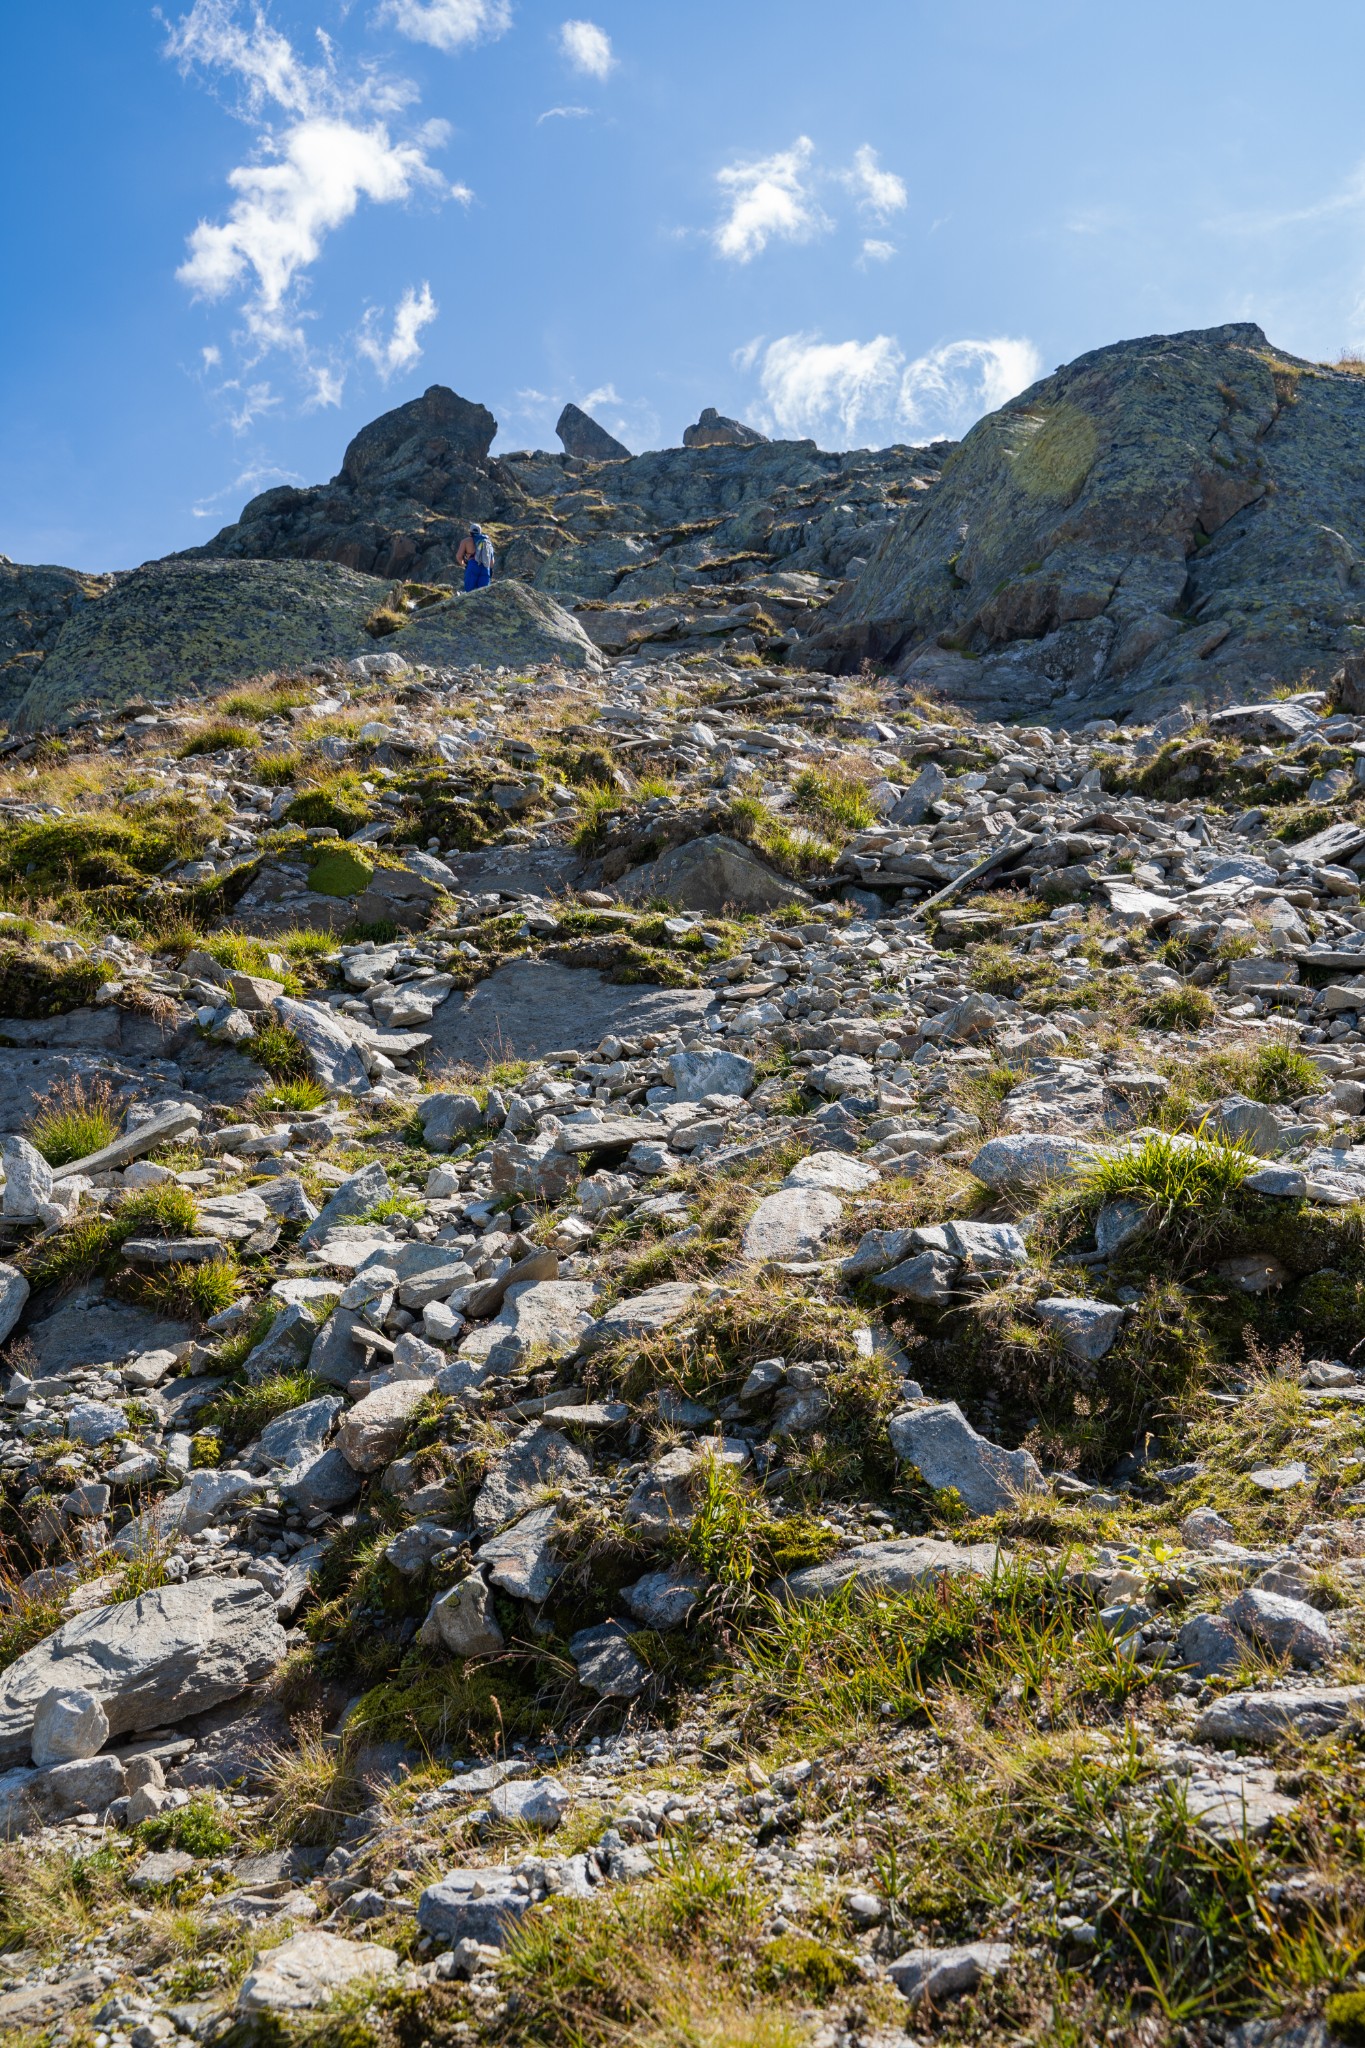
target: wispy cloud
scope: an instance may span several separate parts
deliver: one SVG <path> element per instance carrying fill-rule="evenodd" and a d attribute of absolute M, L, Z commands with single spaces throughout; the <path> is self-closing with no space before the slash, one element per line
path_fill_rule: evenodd
<path fill-rule="evenodd" d="M 256 6 L 247 11 L 234 0 L 195 0 L 195 5 L 168 33 L 167 52 L 185 72 L 202 71 L 214 85 L 226 82 L 236 93 L 235 111 L 255 130 L 251 158 L 228 172 L 231 202 L 219 220 L 202 220 L 188 237 L 188 253 L 176 275 L 197 297 L 213 303 L 233 299 L 244 327 L 239 339 L 252 361 L 273 348 L 294 354 L 307 382 L 310 404 L 337 403 L 343 374 L 334 363 L 318 363 L 307 343 L 301 299 L 308 273 L 328 240 L 363 204 L 398 205 L 421 195 L 470 201 L 469 187 L 450 183 L 430 159 L 449 137 L 445 124 L 433 121 L 396 135 L 390 125 L 416 98 L 412 83 L 369 70 L 356 77 L 342 76 L 327 36 L 318 34 L 318 61 L 308 63 Z M 492 0 L 459 0 L 459 6 L 400 2 L 452 31 L 453 17 L 498 11 Z M 363 329 L 364 351 L 379 367 L 379 342 Z"/>
<path fill-rule="evenodd" d="M 228 501 L 236 507 L 243 502 L 244 494 L 247 499 L 274 485 L 283 484 L 301 485 L 305 480 L 295 472 L 267 464 L 247 466 L 219 490 L 196 501 L 192 508 L 192 516 L 197 519 L 209 518 Z"/>
<path fill-rule="evenodd" d="M 851 167 L 822 167 L 812 138 L 802 135 L 788 148 L 768 156 L 742 160 L 722 167 L 715 175 L 725 199 L 723 215 L 710 235 L 718 254 L 732 261 L 748 264 L 773 241 L 805 242 L 834 228 L 821 203 L 821 195 L 838 186 L 853 195 L 859 212 L 867 222 L 882 223 L 909 204 L 906 185 L 898 175 L 881 167 L 876 150 L 864 143 L 856 152 Z M 872 238 L 864 242 L 862 255 L 878 261 L 895 252 L 892 244 Z"/>
<path fill-rule="evenodd" d="M 816 148 L 809 137 L 799 136 L 790 148 L 765 157 L 726 165 L 715 176 L 725 198 L 726 211 L 712 234 L 717 253 L 730 260 L 748 264 L 775 239 L 801 243 L 832 227 L 816 202 L 811 175 Z"/>
<path fill-rule="evenodd" d="M 870 263 L 885 263 L 897 254 L 897 245 L 888 240 L 873 238 L 863 240 L 860 255 L 860 267 L 865 267 Z"/>
<path fill-rule="evenodd" d="M 595 23 L 582 19 L 572 19 L 563 23 L 559 32 L 559 43 L 562 55 L 572 68 L 601 81 L 605 80 L 616 66 L 609 35 Z"/>
<path fill-rule="evenodd" d="M 593 111 L 587 107 L 578 105 L 561 105 L 548 108 L 537 117 L 537 126 L 554 119 L 575 119 L 588 117 Z"/>
<path fill-rule="evenodd" d="M 860 211 L 878 223 L 885 222 L 894 213 L 905 209 L 908 203 L 908 195 L 905 183 L 899 176 L 880 167 L 877 152 L 867 144 L 856 150 L 853 166 L 838 174 L 842 183 L 855 194 Z"/>
<path fill-rule="evenodd" d="M 916 358 L 908 360 L 897 338 L 883 333 L 868 341 L 827 342 L 817 333 L 795 333 L 767 344 L 752 343 L 735 359 L 742 367 L 758 367 L 765 425 L 782 436 L 810 436 L 825 445 L 847 446 L 860 439 L 957 437 L 982 414 L 998 407 L 1037 378 L 1042 363 L 1035 345 L 1025 339 L 961 340 L 943 344 Z"/>
<path fill-rule="evenodd" d="M 409 287 L 400 301 L 387 339 L 379 334 L 383 316 L 380 309 L 372 308 L 367 312 L 357 346 L 360 353 L 373 364 L 386 384 L 394 375 L 410 368 L 423 355 L 419 338 L 421 331 L 437 317 L 438 309 L 428 283 L 424 282 L 419 290 Z"/>
<path fill-rule="evenodd" d="M 508 0 L 384 0 L 378 19 L 392 23 L 401 35 L 451 54 L 480 41 L 498 38 L 510 28 L 513 14 Z"/>

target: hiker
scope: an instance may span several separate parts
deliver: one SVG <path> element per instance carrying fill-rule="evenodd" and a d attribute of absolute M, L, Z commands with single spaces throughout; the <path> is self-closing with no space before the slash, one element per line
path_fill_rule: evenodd
<path fill-rule="evenodd" d="M 464 591 L 468 592 L 485 587 L 491 582 L 495 558 L 492 543 L 478 523 L 471 523 L 468 535 L 461 541 L 457 554 L 457 566 L 464 565 Z"/>

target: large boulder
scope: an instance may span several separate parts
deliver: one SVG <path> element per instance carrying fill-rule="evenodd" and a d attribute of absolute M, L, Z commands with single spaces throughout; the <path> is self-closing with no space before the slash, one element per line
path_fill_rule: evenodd
<path fill-rule="evenodd" d="M 740 422 L 722 415 L 712 406 L 703 409 L 697 422 L 684 430 L 683 443 L 686 448 L 697 449 L 723 446 L 734 447 L 748 447 L 766 445 L 768 437 Z"/>
<path fill-rule="evenodd" d="M 727 835 L 718 833 L 700 836 L 629 872 L 618 885 L 619 894 L 628 901 L 663 899 L 684 909 L 705 914 L 720 914 L 726 911 L 768 911 L 811 901 L 805 889 L 781 874 L 749 847 Z"/>
<path fill-rule="evenodd" d="M 26 729 L 57 720 L 78 705 L 116 706 L 131 698 L 205 692 L 272 670 L 296 668 L 328 655 L 350 656 L 372 646 L 363 624 L 385 597 L 385 585 L 332 562 L 203 561 L 174 558 L 148 564 L 119 579 L 107 596 L 70 614 L 17 711 L 15 724 Z"/>
<path fill-rule="evenodd" d="M 1250 322 L 1117 343 L 1080 357 L 980 421 L 945 465 L 940 486 L 914 500 L 809 649 L 814 665 L 854 668 L 864 659 L 882 660 L 974 710 L 1024 719 L 1065 700 L 1068 720 L 1107 713 L 1153 715 L 1189 699 L 1213 703 L 1264 692 L 1268 680 L 1292 675 L 1299 687 L 1328 682 L 1365 615 L 1356 548 L 1365 492 L 1351 452 L 1365 427 L 1365 386 L 1351 373 L 1284 355 Z"/>
<path fill-rule="evenodd" d="M 503 666 L 516 671 L 552 662 L 577 670 L 598 671 L 604 666 L 602 657 L 577 620 L 550 595 L 512 577 L 499 576 L 484 590 L 461 594 L 425 608 L 412 616 L 410 623 L 388 638 L 384 645 L 410 661 L 441 666 Z"/>
<path fill-rule="evenodd" d="M 256 1581 L 204 1577 L 179 1585 L 166 1585 L 126 1602 L 79 1614 L 0 1673 L 0 1765 L 26 1757 L 39 1707 L 51 1690 L 81 1689 L 101 1702 L 112 1736 L 169 1725 L 234 1697 L 269 1675 L 287 1649 L 271 1598 Z"/>
<path fill-rule="evenodd" d="M 379 1944 L 351 1941 L 320 1929 L 308 1928 L 259 1956 L 242 1982 L 237 1998 L 237 2010 L 243 2014 L 264 2013 L 292 2014 L 311 2011 L 359 1979 L 380 1980 L 393 1976 L 399 1967 L 396 1951 Z"/>
<path fill-rule="evenodd" d="M 480 981 L 465 1000 L 454 994 L 432 1017 L 427 1064 L 433 1074 L 455 1063 L 481 1068 L 492 1058 L 535 1058 L 559 1049 L 592 1051 L 608 1033 L 627 1038 L 677 1028 L 689 1033 L 699 1027 L 713 1001 L 710 991 L 611 984 L 595 971 L 536 961 L 513 961 Z"/>
<path fill-rule="evenodd" d="M 595 462 L 631 460 L 631 451 L 608 432 L 589 414 L 570 401 L 564 406 L 555 429 L 567 455 Z"/>

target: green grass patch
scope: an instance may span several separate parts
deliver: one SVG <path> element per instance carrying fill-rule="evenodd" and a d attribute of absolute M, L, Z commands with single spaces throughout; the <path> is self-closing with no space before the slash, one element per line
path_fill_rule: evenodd
<path fill-rule="evenodd" d="M 198 756 L 254 748 L 259 745 L 259 735 L 253 725 L 235 724 L 224 720 L 213 722 L 191 737 L 180 750 L 179 758 L 186 759 Z"/>
<path fill-rule="evenodd" d="M 58 1084 L 38 1105 L 28 1124 L 27 1137 L 51 1167 L 60 1167 L 85 1158 L 111 1144 L 119 1134 L 122 1126 L 112 1086 L 106 1081 L 78 1078 Z"/>

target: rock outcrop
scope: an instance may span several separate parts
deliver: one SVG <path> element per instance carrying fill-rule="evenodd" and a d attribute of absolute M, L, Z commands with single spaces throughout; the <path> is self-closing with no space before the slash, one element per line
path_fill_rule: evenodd
<path fill-rule="evenodd" d="M 684 430 L 683 443 L 686 448 L 703 448 L 719 446 L 751 447 L 766 444 L 769 438 L 757 430 L 720 414 L 715 407 L 706 407 L 701 413 L 698 421 Z"/>
<path fill-rule="evenodd" d="M 906 679 L 983 713 L 1074 719 L 1133 711 L 1149 718 L 1187 699 L 1212 703 L 1326 682 L 1365 635 L 1365 558 L 1357 548 L 1365 498 L 1353 452 L 1365 427 L 1365 381 L 1353 372 L 1285 356 L 1250 322 L 1114 344 L 1082 356 L 978 423 L 946 463 L 940 487 L 909 509 L 809 646 L 813 666 L 855 668 L 866 658 L 893 664 Z"/>
<path fill-rule="evenodd" d="M 57 566 L 22 566 L 0 556 L 0 720 L 8 720 L 33 681 L 46 656 L 66 622 L 86 606 L 105 596 L 116 580 L 113 576 L 89 574 Z"/>
<path fill-rule="evenodd" d="M 586 412 L 571 402 L 564 405 L 555 430 L 567 455 L 595 462 L 629 460 L 632 453 Z"/>

